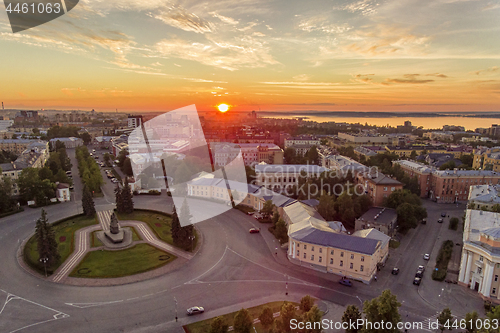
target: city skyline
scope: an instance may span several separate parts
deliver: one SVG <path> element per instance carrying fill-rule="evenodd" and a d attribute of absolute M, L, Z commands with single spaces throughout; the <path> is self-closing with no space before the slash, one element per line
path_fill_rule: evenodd
<path fill-rule="evenodd" d="M 370 0 L 302 3 L 278 1 L 225 1 L 214 3 L 202 1 L 99 1 L 83 0 L 68 14 L 39 27 L 13 34 L 5 11 L 0 11 L 0 42 L 3 80 L 0 96 L 7 108 L 44 109 L 95 109 L 101 111 L 152 111 L 169 110 L 193 104 L 200 110 L 215 110 L 218 104 L 227 103 L 232 111 L 342 110 L 351 111 L 433 111 L 480 112 L 499 111 L 500 83 L 498 29 L 499 2 L 441 0 L 425 3 L 407 0 L 398 2 L 378 2 Z"/>

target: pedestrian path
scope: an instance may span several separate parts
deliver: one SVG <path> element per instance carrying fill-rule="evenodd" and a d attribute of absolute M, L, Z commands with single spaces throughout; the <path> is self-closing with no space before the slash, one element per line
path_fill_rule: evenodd
<path fill-rule="evenodd" d="M 105 231 L 109 230 L 109 228 L 112 212 L 113 214 L 113 210 L 107 210 L 105 211 L 101 211 L 97 212 L 97 216 L 102 230 Z"/>

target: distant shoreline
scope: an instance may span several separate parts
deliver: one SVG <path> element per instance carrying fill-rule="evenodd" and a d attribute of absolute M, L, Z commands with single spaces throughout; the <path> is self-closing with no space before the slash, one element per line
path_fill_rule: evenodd
<path fill-rule="evenodd" d="M 266 117 L 274 117 L 282 115 L 289 117 L 291 116 L 296 117 L 302 117 L 306 119 L 311 116 L 320 117 L 331 117 L 335 116 L 340 117 L 352 117 L 375 118 L 416 118 L 423 117 L 421 118 L 438 117 L 453 117 L 476 118 L 496 118 L 500 119 L 500 112 L 485 113 L 485 112 L 478 113 L 468 112 L 456 112 L 452 113 L 448 112 L 409 112 L 411 113 L 403 112 L 382 112 L 370 111 L 366 112 L 356 111 L 318 111 L 302 112 L 294 111 L 290 112 L 276 111 L 262 111 L 257 114 Z"/>

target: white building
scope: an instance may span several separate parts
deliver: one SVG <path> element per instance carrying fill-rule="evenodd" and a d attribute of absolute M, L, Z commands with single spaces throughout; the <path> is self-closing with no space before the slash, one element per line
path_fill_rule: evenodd
<path fill-rule="evenodd" d="M 56 138 L 50 139 L 50 144 L 52 148 L 55 148 L 57 140 L 65 144 L 66 149 L 75 148 L 83 145 L 83 140 L 80 138 L 72 137 L 68 137 L 66 138 Z"/>
<path fill-rule="evenodd" d="M 224 166 L 236 158 L 241 152 L 244 164 L 252 166 L 258 163 L 263 162 L 270 164 L 283 164 L 283 158 L 284 154 L 282 149 L 278 146 L 272 143 L 240 143 L 236 144 L 232 143 L 223 143 L 219 144 L 211 144 L 214 166 Z"/>
<path fill-rule="evenodd" d="M 70 194 L 69 185 L 64 183 L 58 183 L 56 187 L 56 195 L 57 199 L 61 202 L 70 201 L 71 199 Z"/>
<path fill-rule="evenodd" d="M 313 145 L 318 147 L 320 145 L 320 141 L 318 138 L 310 136 L 298 136 L 300 137 L 295 137 L 289 138 L 284 140 L 284 143 L 285 149 L 290 147 L 299 146 L 307 146 L 312 147 Z"/>
<path fill-rule="evenodd" d="M 458 283 L 479 293 L 482 298 L 489 300 L 493 302 L 500 303 L 500 299 L 499 295 L 500 289 L 500 214 L 487 211 L 467 209 L 463 238 L 463 245 L 459 277 Z"/>
<path fill-rule="evenodd" d="M 474 209 L 480 209 L 484 207 L 489 210 L 495 205 L 500 203 L 500 185 L 475 185 L 470 187 L 469 195 L 468 199 L 469 204 L 469 208 Z"/>
<path fill-rule="evenodd" d="M 142 122 L 142 116 L 128 116 L 128 121 L 127 119 L 128 127 L 131 128 L 135 128 L 141 126 Z"/>
<path fill-rule="evenodd" d="M 329 169 L 315 165 L 279 165 L 259 164 L 255 166 L 256 178 L 256 185 L 265 187 L 279 192 L 287 188 L 294 186 L 298 186 L 301 175 L 301 172 L 305 172 L 306 177 L 318 177 L 323 172 L 327 171 Z"/>

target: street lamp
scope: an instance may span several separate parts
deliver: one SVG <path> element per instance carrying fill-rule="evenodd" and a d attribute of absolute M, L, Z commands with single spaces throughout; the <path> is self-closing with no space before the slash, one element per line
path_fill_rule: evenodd
<path fill-rule="evenodd" d="M 47 277 L 46 262 L 47 264 L 48 258 L 46 257 L 38 259 L 41 261 L 39 262 L 43 262 L 44 266 L 45 273 L 45 277 Z"/>
<path fill-rule="evenodd" d="M 176 297 L 174 297 L 175 305 L 175 319 L 176 323 L 178 319 L 177 306 L 177 302 Z"/>
<path fill-rule="evenodd" d="M 286 296 L 288 296 L 288 275 L 285 274 L 285 279 L 286 283 L 285 281 L 286 285 Z"/>
<path fill-rule="evenodd" d="M 192 235 L 190 236 L 189 237 L 190 241 L 191 239 L 191 251 L 193 251 L 193 249 L 194 243 L 193 245 L 195 237 L 196 236 Z"/>

